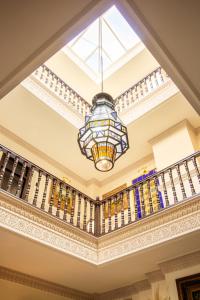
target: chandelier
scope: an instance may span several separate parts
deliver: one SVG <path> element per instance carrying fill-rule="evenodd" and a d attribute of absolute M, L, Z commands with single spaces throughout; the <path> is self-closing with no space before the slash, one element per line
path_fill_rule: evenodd
<path fill-rule="evenodd" d="M 113 98 L 108 94 L 103 92 L 103 66 L 102 43 L 102 29 L 101 18 L 99 18 L 99 53 L 101 72 L 101 93 L 99 93 L 93 97 L 92 104 L 91 113 L 85 117 L 85 125 L 79 130 L 78 137 L 78 141 L 81 152 L 89 159 L 93 161 L 97 170 L 104 172 L 111 170 L 114 166 L 115 161 L 126 152 L 129 147 L 127 129 L 122 123 L 118 117 L 114 107 L 115 105 Z"/>

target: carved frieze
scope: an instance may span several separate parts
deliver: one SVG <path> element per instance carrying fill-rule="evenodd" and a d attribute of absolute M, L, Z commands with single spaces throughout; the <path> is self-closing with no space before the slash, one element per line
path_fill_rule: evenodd
<path fill-rule="evenodd" d="M 95 265 L 99 265 L 142 250 L 162 243 L 200 229 L 200 201 L 198 197 L 180 203 L 176 206 L 166 209 L 150 217 L 144 219 L 119 230 L 106 235 L 98 239 L 72 226 L 54 218 L 43 212 L 23 202 L 8 194 L 1 192 L 0 203 L 0 222 L 1 226 L 17 233 L 54 248 L 65 253 L 78 257 Z"/>

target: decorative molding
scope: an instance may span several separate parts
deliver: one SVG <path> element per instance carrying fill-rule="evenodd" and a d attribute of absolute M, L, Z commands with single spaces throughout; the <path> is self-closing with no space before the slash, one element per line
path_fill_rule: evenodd
<path fill-rule="evenodd" d="M 130 300 L 132 299 L 132 296 L 146 290 L 151 290 L 151 285 L 156 282 L 160 281 L 165 280 L 165 277 L 162 271 L 166 270 L 171 272 L 171 271 L 183 269 L 193 265 L 200 264 L 200 251 L 198 251 L 193 253 L 179 257 L 175 259 L 167 261 L 158 265 L 162 268 L 155 271 L 151 272 L 145 274 L 147 278 L 147 279 L 136 282 L 130 285 L 97 295 L 94 299 L 103 300 L 114 300 L 116 299 L 130 297 Z"/>
<path fill-rule="evenodd" d="M 24 202 L 5 192 L 1 192 L 0 205 L 0 222 L 1 226 L 17 233 L 54 248 L 65 253 L 79 258 L 95 265 L 100 265 L 130 254 L 135 253 L 148 248 L 176 238 L 200 229 L 200 198 L 196 197 L 178 204 L 130 225 L 126 227 L 99 238 L 98 239 L 44 212 Z"/>
<path fill-rule="evenodd" d="M 81 230 L 77 230 L 71 226 L 59 220 L 58 221 L 47 214 L 41 212 L 44 216 L 40 216 L 40 213 L 37 208 L 32 207 L 29 205 L 18 200 L 16 201 L 18 205 L 11 204 L 11 202 L 4 199 L 0 201 L 0 222 L 1 226 L 7 229 L 46 245 L 54 248 L 65 253 L 79 258 L 96 265 L 97 263 L 97 254 L 95 242 L 95 238 L 86 233 L 82 234 Z M 1 199 L 2 199 L 2 192 L 1 194 Z"/>
<path fill-rule="evenodd" d="M 95 299 L 102 300 L 113 300 L 126 297 L 129 297 L 135 294 L 137 294 L 137 291 L 134 284 L 127 286 L 113 290 L 97 295 L 95 295 Z"/>
<path fill-rule="evenodd" d="M 16 271 L 0 266 L 0 279 L 11 281 L 19 284 L 27 286 L 44 291 L 65 297 L 69 299 L 78 300 L 92 300 L 95 298 L 91 295 L 83 292 L 64 286 L 36 277 L 28 275 L 27 274 Z"/>
<path fill-rule="evenodd" d="M 157 214 L 157 216 L 152 216 L 152 218 L 148 218 L 142 222 L 137 222 L 135 226 L 130 226 L 129 230 L 122 233 L 118 230 L 118 237 L 115 232 L 115 238 L 110 234 L 107 235 L 107 241 L 105 238 L 100 238 L 98 245 L 98 251 L 99 263 L 105 263 L 109 261 L 114 260 L 119 258 L 148 248 L 165 242 L 176 238 L 189 233 L 194 232 L 200 229 L 200 219 L 199 200 L 194 200 L 193 205 L 183 205 L 182 208 L 179 204 L 179 209 L 175 208 L 175 210 L 172 208 L 165 212 Z M 100 242 L 103 240 L 104 239 L 104 242 Z"/>
<path fill-rule="evenodd" d="M 28 203 L 23 201 L 16 197 L 1 190 L 0 193 L 1 198 L 0 199 L 0 207 L 3 207 L 35 222 L 42 225 L 54 230 L 72 239 L 76 240 L 85 244 L 95 249 L 97 248 L 97 240 L 94 236 L 87 233 L 74 226 L 63 221 L 57 218 L 38 208 L 33 206 Z"/>
<path fill-rule="evenodd" d="M 161 269 L 146 274 L 147 279 L 142 280 L 129 285 L 103 293 L 99 294 L 89 294 L 76 290 L 51 282 L 32 276 L 16 271 L 0 266 L 0 279 L 6 280 L 18 283 L 27 286 L 66 297 L 70 299 L 79 300 L 113 300 L 126 297 L 131 297 L 134 295 L 146 290 L 151 290 L 151 284 L 166 279 L 162 272 L 167 273 L 186 268 L 195 265 L 200 264 L 200 251 L 192 253 L 164 262 L 159 265 Z"/>
<path fill-rule="evenodd" d="M 200 127 L 199 127 L 195 129 L 197 135 L 199 135 L 200 133 Z"/>
<path fill-rule="evenodd" d="M 159 265 L 161 270 L 164 274 L 169 273 L 175 271 L 181 270 L 186 268 L 200 264 L 200 251 L 198 251 L 193 253 L 185 255 L 181 257 L 175 258 L 171 260 L 164 262 L 160 263 Z"/>
<path fill-rule="evenodd" d="M 118 230 L 116 230 L 103 236 L 98 239 L 98 249 L 105 248 L 111 244 L 120 242 L 122 239 L 127 239 L 149 230 L 153 230 L 154 228 L 159 227 L 167 223 L 172 222 L 189 214 L 194 212 L 198 212 L 200 209 L 200 194 L 187 200 L 179 202 L 178 204 L 172 206 L 153 214 L 146 217 L 136 222 Z"/>
<path fill-rule="evenodd" d="M 149 94 L 148 94 L 142 99 L 137 102 L 119 114 L 120 118 L 126 126 L 138 119 L 146 113 L 147 113 L 163 103 L 179 92 L 179 90 L 170 78 L 168 78 L 166 82 L 156 89 Z"/>

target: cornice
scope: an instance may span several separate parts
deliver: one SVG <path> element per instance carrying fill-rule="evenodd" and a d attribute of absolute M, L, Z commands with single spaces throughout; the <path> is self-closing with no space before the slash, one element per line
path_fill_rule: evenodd
<path fill-rule="evenodd" d="M 150 289 L 151 287 L 147 279 L 144 279 L 144 280 L 136 282 L 135 284 L 134 282 L 134 285 L 138 293 L 139 292 L 144 291 Z"/>
<path fill-rule="evenodd" d="M 130 226 L 129 231 L 128 228 L 122 233 L 120 229 L 117 236 L 115 231 L 115 237 L 112 236 L 112 234 L 108 234 L 106 237 L 100 238 L 98 245 L 98 253 L 99 263 L 103 264 L 127 255 L 135 253 L 153 246 L 155 246 L 184 235 L 188 233 L 194 232 L 200 230 L 200 214 L 199 205 L 200 201 L 194 199 L 194 201 L 189 200 L 194 203 L 183 203 L 182 208 L 180 204 L 176 207 L 169 209 L 149 218 L 147 218 Z"/>
<path fill-rule="evenodd" d="M 113 290 L 100 294 L 95 295 L 95 300 L 113 300 L 118 299 L 124 297 L 128 297 L 137 293 L 137 291 L 134 285 L 135 284 L 131 285 L 120 288 Z"/>
<path fill-rule="evenodd" d="M 95 297 L 95 299 L 102 300 L 112 300 L 126 297 L 130 297 L 130 300 L 132 299 L 132 296 L 136 294 L 146 290 L 150 290 L 152 288 L 152 284 L 156 283 L 160 281 L 165 280 L 165 273 L 173 272 L 174 271 L 179 270 L 195 265 L 200 264 L 200 251 L 198 251 L 170 260 L 169 260 L 160 264 L 159 265 L 160 269 L 157 270 L 152 272 L 146 273 L 145 275 L 147 279 L 142 280 L 134 283 L 130 285 L 103 293 Z"/>
<path fill-rule="evenodd" d="M 77 228 L 72 225 L 65 222 L 51 215 L 46 212 L 41 210 L 36 207 L 34 207 L 28 203 L 25 202 L 14 196 L 3 191 L 0 191 L 1 198 L 0 199 L 0 206 L 1 206 L 12 211 L 37 223 L 47 227 L 65 235 L 70 238 L 82 242 L 91 247 L 95 249 L 97 248 L 97 238 Z"/>
<path fill-rule="evenodd" d="M 1 192 L 0 205 L 0 222 L 1 226 L 7 229 L 58 250 L 65 253 L 79 258 L 95 265 L 97 264 L 97 253 L 96 238 L 50 215 L 28 204 L 16 199 L 14 196 Z"/>
<path fill-rule="evenodd" d="M 187 200 L 179 202 L 178 204 L 172 206 L 144 218 L 134 223 L 127 226 L 114 231 L 103 236 L 98 239 L 98 249 L 105 248 L 111 244 L 119 242 L 123 239 L 127 239 L 131 237 L 144 232 L 166 224 L 173 221 L 188 215 L 189 214 L 194 212 L 198 212 L 200 209 L 200 195 L 195 196 Z"/>
<path fill-rule="evenodd" d="M 146 274 L 146 279 L 136 282 L 130 285 L 99 294 L 92 294 L 84 293 L 80 291 L 73 289 L 48 281 L 33 276 L 0 266 L 0 279 L 6 280 L 14 282 L 37 289 L 41 290 L 66 297 L 69 299 L 78 300 L 115 300 L 120 298 L 129 297 L 132 299 L 132 296 L 146 290 L 150 290 L 152 288 L 152 284 L 166 279 L 164 274 L 179 270 L 199 264 L 200 264 L 200 250 L 183 256 L 172 259 L 159 264 L 160 269 Z"/>
<path fill-rule="evenodd" d="M 64 286 L 36 277 L 23 273 L 6 268 L 2 266 L 0 266 L 0 279 L 11 281 L 19 284 L 27 286 L 44 291 L 58 295 L 74 300 L 92 300 L 94 299 L 92 295 L 83 292 Z"/>
<path fill-rule="evenodd" d="M 101 265 L 128 255 L 171 240 L 189 233 L 194 232 L 200 229 L 200 201 L 199 197 L 192 198 L 186 201 L 182 201 L 177 205 L 150 216 L 116 231 L 99 238 L 96 238 L 91 235 L 84 232 L 30 205 L 21 201 L 10 194 L 1 191 L 0 206 L 0 222 L 1 226 L 29 238 L 70 255 L 77 257 L 96 266 Z"/>

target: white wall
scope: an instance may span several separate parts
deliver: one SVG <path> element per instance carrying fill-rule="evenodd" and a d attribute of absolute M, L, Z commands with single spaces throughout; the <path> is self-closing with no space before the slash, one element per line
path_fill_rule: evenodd
<path fill-rule="evenodd" d="M 190 124 L 185 120 L 170 128 L 151 140 L 150 142 L 152 146 L 153 151 L 157 170 L 160 170 L 182 159 L 196 151 L 198 149 L 197 142 L 197 138 L 194 130 Z"/>

